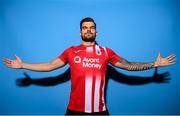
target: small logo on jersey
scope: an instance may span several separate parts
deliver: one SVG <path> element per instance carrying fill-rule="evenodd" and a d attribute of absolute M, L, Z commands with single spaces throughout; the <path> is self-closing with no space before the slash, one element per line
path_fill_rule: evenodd
<path fill-rule="evenodd" d="M 96 45 L 95 47 L 96 51 L 96 55 L 101 55 L 102 54 L 99 46 Z"/>
<path fill-rule="evenodd" d="M 102 54 L 100 50 L 97 50 L 96 53 L 97 55 L 101 55 Z"/>
<path fill-rule="evenodd" d="M 76 53 L 83 51 L 85 50 L 76 50 L 78 51 L 73 51 Z"/>
<path fill-rule="evenodd" d="M 74 58 L 74 62 L 77 63 L 81 63 L 81 58 L 79 56 L 75 56 Z"/>

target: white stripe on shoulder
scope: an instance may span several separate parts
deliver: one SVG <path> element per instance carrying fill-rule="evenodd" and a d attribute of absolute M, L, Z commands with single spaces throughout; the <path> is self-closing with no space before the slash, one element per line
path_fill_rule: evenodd
<path fill-rule="evenodd" d="M 102 47 L 104 50 L 107 57 L 108 57 L 108 55 L 106 47 Z"/>

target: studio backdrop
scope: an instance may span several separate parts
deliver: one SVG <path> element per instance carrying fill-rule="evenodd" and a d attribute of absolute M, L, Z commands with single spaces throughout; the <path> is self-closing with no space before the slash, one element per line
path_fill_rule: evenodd
<path fill-rule="evenodd" d="M 180 55 L 179 51 L 180 27 L 179 23 L 180 3 L 178 0 L 0 0 L 0 57 L 1 61 L 0 66 L 0 115 L 11 114 L 64 114 L 67 108 L 70 92 L 70 84 L 69 65 L 51 72 L 35 72 L 22 69 L 19 70 L 7 68 L 2 62 L 3 58 L 15 59 L 14 54 L 18 55 L 24 61 L 28 63 L 32 63 L 49 62 L 57 57 L 68 47 L 81 44 L 80 29 L 80 20 L 86 17 L 91 17 L 96 21 L 98 34 L 96 40 L 99 45 L 109 47 L 122 57 L 129 61 L 146 62 L 151 62 L 156 60 L 159 51 L 162 57 L 165 57 L 172 53 L 177 55 L 177 61 L 174 65 L 166 67 L 144 71 L 127 71 L 113 67 L 109 64 L 107 73 L 106 100 L 110 114 L 117 114 L 122 115 L 127 114 L 131 115 L 148 114 L 180 114 L 180 84 L 179 61 Z"/>

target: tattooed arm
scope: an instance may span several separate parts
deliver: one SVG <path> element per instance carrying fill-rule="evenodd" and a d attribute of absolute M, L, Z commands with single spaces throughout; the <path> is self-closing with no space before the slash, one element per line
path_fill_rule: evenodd
<path fill-rule="evenodd" d="M 127 70 L 132 71 L 137 71 L 146 70 L 156 67 L 161 67 L 170 65 L 175 63 L 175 60 L 176 56 L 172 54 L 165 58 L 163 58 L 159 55 L 161 54 L 159 53 L 156 61 L 154 62 L 145 63 L 143 62 L 130 62 L 122 58 L 116 63 L 115 62 L 114 66 Z"/>
<path fill-rule="evenodd" d="M 116 63 L 115 62 L 115 66 L 126 70 L 132 71 L 136 71 L 147 70 L 153 68 L 154 68 L 154 62 L 147 63 L 139 62 L 130 62 L 122 58 Z"/>

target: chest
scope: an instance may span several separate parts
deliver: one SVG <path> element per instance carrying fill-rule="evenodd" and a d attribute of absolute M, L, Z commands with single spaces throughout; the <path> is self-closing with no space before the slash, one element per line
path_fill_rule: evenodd
<path fill-rule="evenodd" d="M 88 51 L 82 49 L 81 51 L 81 49 L 79 50 L 72 51 L 68 53 L 68 58 L 70 66 L 75 68 L 78 69 L 82 69 L 80 70 L 84 69 L 89 68 L 87 69 L 99 70 L 103 69 L 107 64 L 108 61 L 107 54 L 102 50 L 90 52 L 86 52 Z"/>

